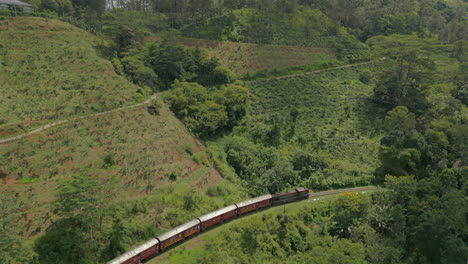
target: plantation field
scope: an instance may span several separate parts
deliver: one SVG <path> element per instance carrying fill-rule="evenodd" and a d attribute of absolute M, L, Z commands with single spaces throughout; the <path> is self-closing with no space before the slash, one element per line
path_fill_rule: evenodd
<path fill-rule="evenodd" d="M 338 63 L 335 55 L 331 49 L 323 48 L 303 47 L 297 46 L 257 44 L 210 40 L 187 38 L 182 39 L 183 44 L 190 47 L 196 47 L 208 49 L 211 55 L 219 59 L 230 69 L 240 76 L 250 73 L 254 73 L 260 71 L 272 71 L 290 67 L 309 66 L 321 67 Z"/>
<path fill-rule="evenodd" d="M 375 169 L 379 166 L 378 153 L 379 141 L 381 136 L 380 125 L 384 113 L 371 102 L 373 91 L 373 83 L 365 84 L 359 80 L 361 73 L 376 65 L 362 65 L 351 68 L 345 68 L 314 75 L 308 75 L 291 78 L 264 80 L 248 82 L 245 84 L 252 90 L 252 115 L 254 120 L 268 124 L 275 121 L 284 136 L 277 148 L 282 155 L 288 155 L 300 149 L 307 151 L 320 158 L 327 164 L 325 169 L 317 171 L 308 181 L 309 188 L 336 188 L 351 185 L 365 185 L 370 180 Z M 292 122 L 290 116 L 293 111 L 298 111 L 297 121 Z"/>
<path fill-rule="evenodd" d="M 105 43 L 93 35 L 64 22 L 55 20 L 36 17 L 9 17 L 0 21 L 0 138 L 5 138 L 27 131 L 51 121 L 108 110 L 135 103 L 148 96 L 147 92 L 130 83 L 123 77 L 116 74 L 111 63 L 100 57 L 98 51 Z"/>
<path fill-rule="evenodd" d="M 139 232 L 147 226 L 153 228 L 168 228 L 197 213 L 199 208 L 203 211 L 245 198 L 241 189 L 224 180 L 213 167 L 203 145 L 190 134 L 185 127 L 162 102 L 158 102 L 159 106 L 159 115 L 150 115 L 145 105 L 137 108 L 79 120 L 49 129 L 35 135 L 0 147 L 0 191 L 13 190 L 24 205 L 24 236 L 34 236 L 43 232 L 54 220 L 49 211 L 49 207 L 54 199 L 58 182 L 74 175 L 85 175 L 99 180 L 104 190 L 103 196 L 110 197 L 111 204 L 133 206 L 133 204 L 147 208 L 144 212 L 134 213 L 130 210 L 128 218 L 136 221 L 135 232 Z M 186 199 L 197 201 L 197 205 L 187 204 Z M 147 238 L 135 236 L 135 240 Z"/>

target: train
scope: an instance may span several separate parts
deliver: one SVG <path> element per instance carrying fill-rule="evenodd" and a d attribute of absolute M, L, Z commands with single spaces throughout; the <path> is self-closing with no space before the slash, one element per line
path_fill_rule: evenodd
<path fill-rule="evenodd" d="M 224 222 L 249 213 L 255 211 L 273 206 L 280 205 L 309 198 L 309 189 L 302 187 L 282 193 L 264 195 L 234 204 L 217 210 L 192 220 L 162 234 L 154 238 L 111 260 L 106 264 L 138 264 L 150 259 L 178 243 L 207 229 L 223 223 Z"/>

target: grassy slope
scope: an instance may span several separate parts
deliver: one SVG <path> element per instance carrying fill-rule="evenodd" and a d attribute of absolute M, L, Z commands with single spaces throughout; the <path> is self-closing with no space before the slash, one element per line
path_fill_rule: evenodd
<path fill-rule="evenodd" d="M 265 70 L 272 70 L 296 66 L 317 65 L 328 63 L 337 63 L 336 57 L 330 49 L 280 45 L 267 45 L 221 41 L 186 38 L 182 39 L 182 44 L 192 47 L 198 47 L 208 49 L 211 55 L 219 59 L 230 69 L 241 76 L 245 74 Z"/>
<path fill-rule="evenodd" d="M 160 209 L 166 205 L 172 208 L 181 207 L 180 195 L 189 192 L 203 193 L 212 185 L 229 185 L 210 164 L 208 159 L 206 165 L 197 163 L 185 149 L 189 148 L 199 155 L 204 152 L 204 147 L 194 139 L 184 126 L 170 111 L 166 106 L 162 107 L 159 116 L 151 116 L 144 107 L 81 120 L 47 130 L 37 135 L 0 147 L 0 161 L 4 177 L 2 188 L 16 190 L 25 204 L 26 234 L 32 235 L 44 229 L 52 220 L 48 213 L 50 201 L 54 199 L 54 195 L 58 180 L 65 178 L 77 173 L 83 173 L 100 178 L 104 182 L 114 179 L 118 195 L 115 202 L 145 198 L 168 195 L 161 201 L 154 201 Z M 224 205 L 223 201 L 216 202 L 213 197 L 208 207 Z M 113 160 L 114 166 L 105 167 L 105 156 Z M 174 171 L 178 176 L 177 182 L 170 182 L 169 176 Z M 236 192 L 231 199 L 238 199 L 243 196 Z M 175 196 L 171 202 L 171 195 Z"/>
<path fill-rule="evenodd" d="M 254 119 L 262 121 L 267 119 L 276 114 L 288 119 L 290 111 L 295 108 L 300 112 L 296 127 L 296 136 L 304 143 L 290 142 L 283 143 L 281 151 L 286 154 L 297 149 L 311 149 L 316 153 L 327 158 L 332 165 L 329 171 L 330 175 L 338 180 L 342 177 L 351 176 L 357 179 L 368 178 L 379 164 L 377 153 L 380 139 L 379 120 L 382 116 L 379 110 L 375 108 L 370 101 L 373 91 L 373 86 L 365 84 L 359 81 L 360 72 L 370 66 L 365 65 L 354 68 L 349 68 L 289 79 L 282 79 L 264 80 L 247 83 L 253 94 L 252 102 Z"/>
<path fill-rule="evenodd" d="M 124 78 L 116 74 L 111 63 L 99 57 L 95 48 L 105 43 L 93 35 L 68 24 L 57 20 L 34 17 L 12 17 L 0 22 L 0 137 L 8 137 L 48 122 L 72 116 L 81 115 L 107 110 L 131 104 L 142 99 L 140 94 L 137 94 L 138 87 L 130 83 Z"/>

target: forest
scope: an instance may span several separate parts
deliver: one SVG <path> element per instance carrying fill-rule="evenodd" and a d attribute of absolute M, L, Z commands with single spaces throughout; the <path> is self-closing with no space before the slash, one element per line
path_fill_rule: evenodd
<path fill-rule="evenodd" d="M 302 187 L 315 191 L 374 185 L 380 187 L 374 192 L 350 193 L 273 208 L 231 222 L 187 242 L 147 263 L 315 263 L 464 264 L 468 258 L 468 0 L 23 0 L 34 7 L 34 13 L 12 7 L 0 11 L 0 141 L 64 119 L 70 122 L 0 146 L 0 264 L 85 264 L 104 263 L 143 242 L 186 221 L 247 198 Z"/>

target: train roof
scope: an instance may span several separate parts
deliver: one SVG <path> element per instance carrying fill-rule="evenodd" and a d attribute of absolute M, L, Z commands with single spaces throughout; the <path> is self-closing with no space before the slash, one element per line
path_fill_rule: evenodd
<path fill-rule="evenodd" d="M 254 198 L 241 202 L 234 204 L 237 205 L 238 207 L 242 207 L 255 203 L 269 199 L 273 198 L 272 197 L 272 195 L 268 194 L 269 195 L 265 195 L 258 197 Z"/>
<path fill-rule="evenodd" d="M 168 231 L 157 237 L 161 242 L 178 234 L 196 225 L 200 224 L 200 222 L 198 219 L 194 219 L 175 228 Z"/>
<path fill-rule="evenodd" d="M 108 262 L 106 263 L 109 264 L 119 264 L 129 259 L 134 257 L 144 251 L 158 244 L 159 242 L 158 240 L 154 238 L 134 248 L 119 256 Z"/>
<path fill-rule="evenodd" d="M 203 222 L 215 217 L 219 216 L 226 213 L 234 210 L 238 208 L 237 207 L 236 205 L 232 205 L 225 207 L 209 213 L 200 217 L 198 217 L 199 220 Z"/>
<path fill-rule="evenodd" d="M 301 187 L 299 187 L 295 189 L 299 192 L 308 191 L 309 191 L 307 188 Z"/>

